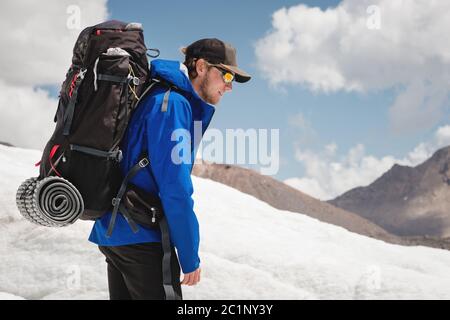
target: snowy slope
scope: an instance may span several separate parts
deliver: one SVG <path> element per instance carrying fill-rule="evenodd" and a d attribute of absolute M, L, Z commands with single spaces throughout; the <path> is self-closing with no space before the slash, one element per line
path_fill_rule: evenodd
<path fill-rule="evenodd" d="M 183 287 L 185 299 L 433 299 L 450 299 L 450 252 L 426 247 L 405 247 L 393 245 L 352 233 L 342 228 L 323 223 L 303 215 L 278 210 L 248 195 L 213 181 L 193 177 L 195 188 L 194 201 L 201 228 L 202 281 L 195 287 Z M 107 299 L 106 264 L 103 257 L 94 245 L 87 241 L 92 222 L 80 221 L 69 227 L 57 229 L 38 227 L 21 218 L 15 206 L 15 192 L 20 183 L 27 178 L 38 174 L 33 164 L 39 160 L 41 152 L 0 146 L 0 180 L 2 184 L 0 191 L 0 255 L 0 299 Z"/>

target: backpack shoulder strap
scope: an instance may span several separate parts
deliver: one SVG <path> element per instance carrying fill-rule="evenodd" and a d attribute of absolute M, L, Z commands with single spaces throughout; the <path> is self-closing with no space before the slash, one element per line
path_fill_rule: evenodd
<path fill-rule="evenodd" d="M 180 89 L 174 85 L 162 79 L 156 78 L 154 78 L 150 80 L 150 84 L 149 85 L 139 98 L 140 102 L 154 87 L 159 86 L 165 87 L 168 89 L 165 93 L 163 98 L 163 102 L 161 108 L 162 113 L 167 111 L 167 110 L 169 98 L 171 91 L 180 91 Z"/>
<path fill-rule="evenodd" d="M 167 110 L 168 103 L 169 99 L 170 91 L 171 93 L 171 89 L 169 86 L 169 88 L 164 95 L 163 101 L 161 109 L 162 112 L 166 112 Z"/>

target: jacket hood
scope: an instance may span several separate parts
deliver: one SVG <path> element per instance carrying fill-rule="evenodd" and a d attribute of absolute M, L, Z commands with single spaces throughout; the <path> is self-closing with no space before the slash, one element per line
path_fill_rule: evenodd
<path fill-rule="evenodd" d="M 178 61 L 158 59 L 156 59 L 151 62 L 150 67 L 150 78 L 161 78 L 171 83 L 190 96 L 196 100 L 200 102 L 209 106 L 214 106 L 207 103 L 198 96 L 194 89 L 188 76 L 188 71 L 186 66 L 182 63 Z"/>
<path fill-rule="evenodd" d="M 204 134 L 215 112 L 215 106 L 206 102 L 198 96 L 194 89 L 188 76 L 188 71 L 185 65 L 178 61 L 155 59 L 150 63 L 150 78 L 160 78 L 175 85 L 190 102 L 195 120 L 202 119 L 202 134 Z"/>

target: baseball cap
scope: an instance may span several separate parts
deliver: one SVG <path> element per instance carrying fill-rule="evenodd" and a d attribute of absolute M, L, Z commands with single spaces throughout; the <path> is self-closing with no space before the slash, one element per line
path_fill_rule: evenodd
<path fill-rule="evenodd" d="M 206 38 L 197 41 L 181 49 L 181 52 L 188 57 L 197 58 L 202 58 L 211 63 L 220 65 L 223 68 L 235 74 L 235 81 L 237 82 L 244 83 L 250 80 L 251 76 L 237 66 L 236 53 L 236 49 L 231 45 L 216 38 Z"/>

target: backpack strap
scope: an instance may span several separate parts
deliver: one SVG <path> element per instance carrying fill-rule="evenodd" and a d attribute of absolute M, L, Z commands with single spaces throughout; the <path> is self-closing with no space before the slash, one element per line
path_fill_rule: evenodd
<path fill-rule="evenodd" d="M 97 79 L 103 81 L 107 81 L 120 83 L 122 84 L 127 83 L 128 79 L 129 79 L 127 76 L 125 77 L 111 75 L 105 74 L 98 74 Z"/>
<path fill-rule="evenodd" d="M 163 274 L 163 284 L 166 300 L 181 300 L 181 298 L 175 291 L 173 287 L 172 271 L 171 267 L 172 253 L 172 245 L 170 239 L 169 227 L 165 215 L 163 214 L 159 222 L 161 233 L 161 241 L 163 252 L 162 270 Z M 129 181 L 142 169 L 146 167 L 150 164 L 147 154 L 143 152 L 138 163 L 130 170 L 123 181 L 117 196 L 113 200 L 114 207 L 107 233 L 107 237 L 110 237 L 112 233 L 119 208 L 133 231 L 137 230 L 137 226 L 127 211 L 125 207 L 121 202 L 121 198 L 125 193 Z M 159 188 L 152 170 L 151 166 L 149 171 L 159 193 Z"/>
<path fill-rule="evenodd" d="M 70 150 L 81 152 L 87 154 L 105 158 L 109 160 L 112 159 L 112 160 L 116 160 L 117 162 L 121 162 L 123 157 L 122 155 L 122 151 L 119 149 L 112 151 L 109 152 L 87 147 L 73 144 L 69 144 Z"/>
<path fill-rule="evenodd" d="M 73 119 L 74 111 L 77 100 L 78 92 L 78 90 L 85 76 L 87 69 L 80 69 L 80 70 L 73 82 L 73 86 L 71 91 L 70 94 L 70 99 L 66 110 L 64 116 L 64 125 L 63 134 L 64 136 L 68 136 L 70 134 L 70 130 Z"/>
<path fill-rule="evenodd" d="M 112 199 L 112 205 L 114 206 L 107 232 L 106 236 L 109 238 L 112 234 L 112 233 L 119 208 L 121 203 L 121 199 L 125 192 L 129 181 L 142 169 L 146 167 L 149 163 L 148 158 L 144 157 L 135 165 L 132 168 L 127 174 L 122 183 L 116 197 Z M 132 231 L 136 234 L 137 229 Z M 128 219 L 132 220 L 130 216 Z M 130 225 L 132 229 L 134 228 Z"/>
<path fill-rule="evenodd" d="M 147 88 L 141 95 L 139 98 L 139 102 L 155 85 L 165 86 L 164 87 L 168 88 L 164 95 L 162 104 L 161 109 L 162 112 L 166 112 L 167 110 L 170 93 L 172 91 L 180 91 L 180 89 L 174 85 L 162 79 L 158 78 L 155 78 L 151 79 L 150 84 Z"/>
<path fill-rule="evenodd" d="M 131 217 L 131 216 L 123 203 L 121 203 L 119 207 L 119 209 L 122 214 L 134 233 L 136 233 L 139 231 L 138 227 L 136 223 Z"/>
<path fill-rule="evenodd" d="M 169 88 L 164 95 L 163 100 L 162 106 L 161 109 L 162 112 L 166 112 L 167 110 L 168 105 L 169 97 L 171 90 L 170 86 Z"/>
<path fill-rule="evenodd" d="M 172 254 L 172 245 L 170 239 L 170 233 L 169 228 L 165 214 L 162 214 L 159 224 L 161 232 L 161 239 L 163 251 L 163 261 L 162 265 L 163 277 L 163 285 L 165 293 L 166 300 L 181 300 L 181 298 L 175 291 L 173 285 L 171 264 Z M 152 178 L 155 183 L 156 188 L 159 194 L 159 188 L 156 179 L 150 165 L 149 171 Z M 142 155 L 147 159 L 146 152 Z"/>
<path fill-rule="evenodd" d="M 172 256 L 172 244 L 171 246 L 169 227 L 165 215 L 163 214 L 159 222 L 160 227 L 161 231 L 161 236 L 163 251 L 163 260 L 162 264 L 163 278 L 163 285 L 166 297 L 166 300 L 182 300 L 175 291 L 173 287 L 172 276 L 171 262 Z"/>

